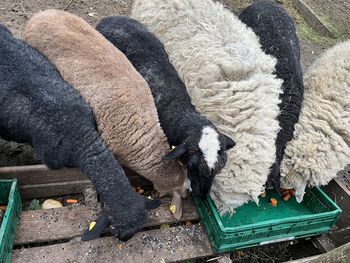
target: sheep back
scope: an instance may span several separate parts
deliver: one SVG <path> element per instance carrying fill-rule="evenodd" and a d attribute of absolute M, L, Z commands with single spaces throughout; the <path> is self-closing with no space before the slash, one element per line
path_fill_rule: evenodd
<path fill-rule="evenodd" d="M 278 119 L 281 129 L 278 134 L 276 140 L 276 160 L 272 167 L 268 177 L 269 184 L 275 184 L 279 189 L 279 169 L 287 142 L 291 140 L 293 136 L 294 126 L 298 120 L 304 91 L 302 72 L 300 62 L 300 48 L 295 26 L 293 20 L 280 5 L 272 1 L 258 1 L 249 6 L 239 15 L 239 19 L 252 29 L 259 39 L 261 45 L 266 54 L 274 56 L 277 60 L 275 75 L 279 78 L 283 80 L 282 88 L 283 92 L 280 95 L 281 103 L 279 104 L 280 112 Z"/>
<path fill-rule="evenodd" d="M 160 126 L 154 102 L 147 84 L 123 54 L 87 23 L 77 16 L 59 10 L 47 10 L 33 16 L 28 22 L 25 28 L 24 37 L 28 43 L 46 55 L 57 67 L 64 79 L 80 92 L 92 108 L 102 137 L 107 145 L 118 158 L 121 163 L 153 182 L 155 188 L 164 193 L 168 193 L 182 186 L 184 174 L 178 164 L 174 162 L 162 162 L 161 158 L 168 152 L 170 147 Z"/>
<path fill-rule="evenodd" d="M 301 201 L 303 196 L 305 185 L 318 186 L 327 184 L 332 178 L 336 177 L 337 173 L 350 163 L 350 49 L 350 41 L 346 41 L 330 49 L 323 54 L 313 64 L 307 71 L 304 78 L 305 92 L 299 121 L 295 126 L 295 131 L 292 140 L 288 143 L 285 151 L 285 155 L 281 164 L 282 186 L 288 188 L 296 188 L 299 201 Z"/>

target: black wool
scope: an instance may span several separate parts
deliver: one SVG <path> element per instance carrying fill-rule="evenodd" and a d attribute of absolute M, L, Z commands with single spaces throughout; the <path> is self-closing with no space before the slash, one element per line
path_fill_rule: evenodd
<path fill-rule="evenodd" d="M 79 167 L 92 182 L 95 188 L 100 194 L 104 204 L 104 210 L 111 221 L 114 233 L 121 239 L 129 238 L 147 222 L 147 213 L 143 199 L 134 192 L 122 168 L 100 138 L 97 132 L 94 116 L 90 108 L 81 96 L 69 85 L 62 79 L 58 71 L 44 56 L 24 42 L 13 37 L 8 29 L 0 24 L 0 136 L 6 140 L 31 144 L 42 160 L 49 168 L 56 169 L 64 167 Z"/>
<path fill-rule="evenodd" d="M 277 60 L 275 75 L 279 78 L 283 80 L 282 91 L 280 95 L 281 103 L 279 104 L 280 112 L 278 119 L 281 129 L 278 134 L 276 140 L 276 162 L 272 165 L 267 184 L 272 185 L 278 190 L 280 186 L 280 165 L 283 157 L 287 142 L 293 138 L 294 126 L 299 117 L 303 96 L 304 88 L 302 71 L 300 61 L 300 48 L 295 25 L 293 20 L 280 5 L 272 1 L 258 1 L 245 9 L 239 16 L 239 19 L 252 29 L 259 38 L 261 46 L 265 53 L 274 56 Z"/>

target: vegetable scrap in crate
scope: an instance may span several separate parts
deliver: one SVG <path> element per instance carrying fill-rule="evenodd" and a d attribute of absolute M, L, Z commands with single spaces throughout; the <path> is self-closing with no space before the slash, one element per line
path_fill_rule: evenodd
<path fill-rule="evenodd" d="M 286 202 L 293 196 L 295 196 L 295 190 L 293 189 L 283 189 L 282 187 L 281 192 L 282 196 L 284 201 Z M 270 204 L 271 206 L 276 207 L 278 203 L 278 201 L 274 198 L 270 198 Z M 264 191 L 260 196 L 261 198 L 265 198 L 266 196 L 266 191 Z"/>

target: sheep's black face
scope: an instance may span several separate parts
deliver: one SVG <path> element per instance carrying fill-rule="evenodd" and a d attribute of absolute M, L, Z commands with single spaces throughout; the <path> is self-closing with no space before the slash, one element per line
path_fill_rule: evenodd
<path fill-rule="evenodd" d="M 215 176 L 217 172 L 221 169 L 219 165 L 215 165 L 215 169 L 210 169 L 202 153 L 197 151 L 198 152 L 189 156 L 187 163 L 188 177 L 191 183 L 191 188 L 193 193 L 203 198 L 209 193 Z M 227 153 L 224 153 L 225 158 Z M 223 162 L 226 163 L 226 160 Z"/>
<path fill-rule="evenodd" d="M 232 148 L 235 144 L 233 140 L 226 136 L 218 133 L 214 128 L 207 126 L 202 131 L 201 137 L 190 136 L 193 138 L 187 138 L 186 142 L 175 149 L 164 157 L 164 159 L 180 159 L 181 162 L 187 166 L 188 173 L 188 177 L 191 183 L 191 186 L 193 193 L 201 197 L 205 197 L 209 193 L 215 176 L 225 165 L 227 161 L 227 157 L 226 150 Z"/>

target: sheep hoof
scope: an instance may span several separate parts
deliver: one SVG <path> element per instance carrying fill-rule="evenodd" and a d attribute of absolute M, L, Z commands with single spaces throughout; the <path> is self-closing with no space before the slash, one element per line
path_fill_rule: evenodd
<path fill-rule="evenodd" d="M 95 221 L 91 222 L 88 229 L 86 229 L 82 236 L 81 240 L 83 241 L 87 241 L 95 239 L 100 237 L 100 236 L 107 228 L 110 224 L 110 222 L 107 215 L 104 213 L 102 213 Z"/>
<path fill-rule="evenodd" d="M 182 207 L 183 205 L 181 195 L 179 192 L 175 191 L 173 191 L 173 194 L 170 206 L 170 210 L 171 210 L 175 219 L 180 220 L 180 219 L 182 215 Z M 173 211 L 172 208 L 175 208 Z"/>
<path fill-rule="evenodd" d="M 277 193 L 281 196 L 281 186 L 279 178 L 275 180 L 273 180 L 272 185 L 273 183 L 273 187 Z"/>
<path fill-rule="evenodd" d="M 144 196 L 145 208 L 149 210 L 150 209 L 154 209 L 160 206 L 161 202 L 162 201 L 158 198 L 151 200 L 153 199 L 149 199 L 145 197 Z"/>

